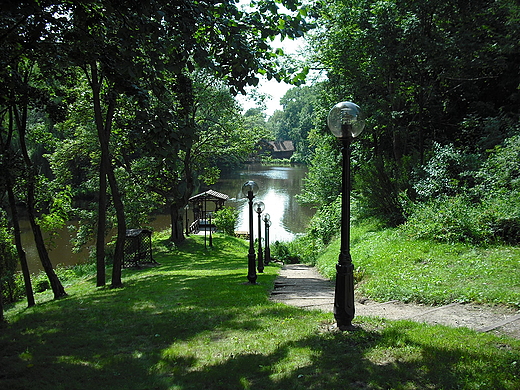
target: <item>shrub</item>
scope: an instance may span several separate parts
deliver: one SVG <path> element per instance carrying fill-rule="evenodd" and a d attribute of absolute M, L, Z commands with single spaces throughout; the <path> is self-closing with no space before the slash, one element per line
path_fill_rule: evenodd
<path fill-rule="evenodd" d="M 341 194 L 332 203 L 322 206 L 311 219 L 307 230 L 309 235 L 321 241 L 322 244 L 327 245 L 332 239 L 339 232 L 341 223 Z"/>
<path fill-rule="evenodd" d="M 294 253 L 293 246 L 293 242 L 285 242 L 275 241 L 270 247 L 271 253 L 271 257 L 286 264 L 294 264 L 300 262 L 300 258 Z"/>
<path fill-rule="evenodd" d="M 486 226 L 489 235 L 491 239 L 501 241 L 508 244 L 515 245 L 520 243 L 520 192 L 514 191 L 509 193 L 497 195 L 488 199 L 485 199 L 482 205 L 482 212 L 481 216 L 482 224 Z"/>
<path fill-rule="evenodd" d="M 214 217 L 214 222 L 218 230 L 219 230 L 229 235 L 233 235 L 235 230 L 236 223 L 238 218 L 238 212 L 235 208 L 231 207 L 224 207 L 216 212 L 215 210 Z"/>
<path fill-rule="evenodd" d="M 442 145 L 438 143 L 434 143 L 432 158 L 422 167 L 422 178 L 416 181 L 413 187 L 420 199 L 427 201 L 442 196 L 454 196 L 465 192 L 474 186 L 474 172 L 478 167 L 478 163 L 475 155 L 463 153 L 452 145 Z"/>
<path fill-rule="evenodd" d="M 488 157 L 476 175 L 479 181 L 476 190 L 481 197 L 487 199 L 506 194 L 512 191 L 520 192 L 520 135 L 505 140 L 503 145 L 497 145 L 490 153 Z"/>
<path fill-rule="evenodd" d="M 481 218 L 482 212 L 481 206 L 472 202 L 464 195 L 459 195 L 451 197 L 443 196 L 424 203 L 416 203 L 413 207 L 411 214 L 406 223 L 401 226 L 405 233 L 413 238 L 430 239 L 445 242 L 469 242 L 474 243 L 489 239 L 490 235 L 486 230 Z"/>
<path fill-rule="evenodd" d="M 356 212 L 360 218 L 370 218 L 374 217 L 379 219 L 389 226 L 396 226 L 404 222 L 403 209 L 398 197 L 399 192 L 406 191 L 409 187 L 408 161 L 404 159 L 402 164 L 398 164 L 393 160 L 380 158 L 382 159 L 374 159 L 371 163 L 360 166 L 358 171 L 354 175 L 354 185 L 358 192 L 353 194 L 359 200 Z"/>
<path fill-rule="evenodd" d="M 7 221 L 4 215 L 2 215 L 0 221 L 0 282 L 2 285 L 0 289 L 1 292 L 2 290 L 4 302 L 10 302 L 18 298 L 17 295 L 15 279 L 17 262 L 16 250 L 13 244 L 10 230 L 7 226 Z"/>

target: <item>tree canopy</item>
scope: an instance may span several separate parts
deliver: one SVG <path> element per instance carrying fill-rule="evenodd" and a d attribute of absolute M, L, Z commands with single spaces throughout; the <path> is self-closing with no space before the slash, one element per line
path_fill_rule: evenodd
<path fill-rule="evenodd" d="M 485 157 L 486 151 L 516 133 L 520 105 L 518 61 L 520 57 L 518 3 L 509 0 L 491 1 L 486 0 L 453 2 L 437 1 L 418 2 L 413 1 L 339 0 L 332 2 L 317 2 L 315 10 L 320 15 L 319 24 L 310 41 L 313 65 L 327 72 L 327 79 L 319 103 L 311 138 L 317 139 L 329 132 L 325 127 L 327 110 L 339 101 L 352 100 L 361 106 L 367 118 L 367 129 L 353 149 L 355 177 L 364 207 L 396 223 L 403 222 L 406 214 L 400 198 L 403 193 L 415 200 L 413 177 L 422 173 L 420 168 L 431 156 L 437 143 L 444 145 L 452 143 L 456 148 Z M 334 158 L 320 161 L 324 165 L 337 164 Z"/>
<path fill-rule="evenodd" d="M 272 48 L 268 43 L 277 36 L 290 39 L 301 36 L 312 26 L 305 21 L 308 7 L 295 0 L 262 0 L 253 2 L 249 8 L 234 1 L 156 0 L 151 2 L 108 0 L 54 0 L 32 1 L 4 1 L 1 6 L 0 31 L 3 53 L 0 63 L 0 126 L 2 165 L 9 174 L 1 189 L 24 199 L 31 216 L 39 253 L 58 297 L 65 294 L 52 270 L 41 235 L 42 223 L 36 216 L 53 210 L 51 199 L 71 186 L 71 200 L 80 205 L 71 216 L 89 219 L 90 233 L 96 230 L 98 275 L 97 285 L 105 284 L 105 236 L 113 221 L 118 231 L 113 261 L 112 286 L 121 286 L 121 262 L 126 228 L 133 198 L 149 190 L 150 180 L 137 181 L 136 177 L 145 178 L 167 171 L 171 188 L 183 195 L 164 199 L 177 211 L 183 207 L 201 174 L 214 180 L 207 151 L 214 147 L 234 156 L 242 152 L 243 137 L 229 138 L 227 148 L 222 148 L 222 133 L 232 128 L 228 134 L 240 134 L 231 95 L 243 92 L 246 85 L 257 85 L 259 73 L 278 80 L 292 76 L 277 60 L 283 53 Z M 56 192 L 41 191 L 43 178 L 56 184 L 51 186 Z M 14 186 L 21 174 L 28 178 L 26 187 Z M 182 229 L 174 229 L 171 239 L 182 240 Z M 15 161 L 22 166 L 22 170 L 16 168 Z"/>

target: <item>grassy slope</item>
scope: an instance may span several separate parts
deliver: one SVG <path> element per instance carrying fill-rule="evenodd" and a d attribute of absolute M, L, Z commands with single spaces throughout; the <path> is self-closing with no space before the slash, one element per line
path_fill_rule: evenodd
<path fill-rule="evenodd" d="M 359 290 L 363 295 L 382 301 L 396 299 L 406 302 L 417 302 L 429 304 L 443 304 L 453 302 L 473 302 L 506 305 L 520 307 L 520 247 L 499 246 L 480 248 L 464 244 L 443 244 L 426 241 L 409 240 L 396 229 L 380 230 L 374 229 L 369 223 L 353 226 L 351 251 L 354 265 L 362 277 Z M 336 240 L 318 260 L 318 268 L 330 278 L 334 275 L 340 243 Z"/>
<path fill-rule="evenodd" d="M 38 295 L 38 306 L 28 309 L 20 305 L 6 313 L 11 323 L 0 331 L 0 389 L 347 389 L 423 389 L 478 388 L 519 389 L 520 341 L 459 329 L 423 325 L 410 322 L 357 319 L 360 329 L 352 334 L 325 331 L 334 322 L 331 314 L 299 309 L 268 301 L 268 295 L 278 270 L 278 266 L 268 266 L 258 279 L 259 285 L 246 285 L 247 244 L 237 239 L 216 236 L 214 249 L 204 249 L 203 237 L 192 237 L 180 250 L 168 251 L 163 242 L 156 257 L 162 266 L 138 270 L 124 270 L 124 287 L 120 289 L 94 288 L 94 279 L 85 279 L 67 287 L 69 297 L 54 302 L 48 293 Z"/>

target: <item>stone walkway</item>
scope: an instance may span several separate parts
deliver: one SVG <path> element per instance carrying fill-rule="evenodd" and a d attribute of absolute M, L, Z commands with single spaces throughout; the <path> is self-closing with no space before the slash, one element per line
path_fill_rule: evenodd
<path fill-rule="evenodd" d="M 505 307 L 486 306 L 482 305 L 453 303 L 448 305 L 435 307 L 415 304 L 406 304 L 398 301 L 376 302 L 356 296 L 356 316 L 374 316 L 394 320 L 409 320 L 458 327 L 465 327 L 482 332 L 490 332 L 501 335 L 506 335 L 520 339 L 520 311 Z M 307 309 L 315 309 L 333 313 L 334 289 L 334 283 L 320 275 L 314 267 L 300 264 L 285 264 L 276 280 L 271 296 L 271 300 Z"/>

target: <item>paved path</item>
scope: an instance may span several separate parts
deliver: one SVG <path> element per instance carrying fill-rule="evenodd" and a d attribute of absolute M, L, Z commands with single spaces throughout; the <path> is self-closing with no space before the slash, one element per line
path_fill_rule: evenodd
<path fill-rule="evenodd" d="M 480 305 L 452 303 L 448 305 L 435 307 L 415 304 L 406 304 L 396 301 L 392 301 L 381 303 L 362 298 L 356 296 L 356 316 L 372 316 L 381 317 L 393 320 L 410 320 L 457 327 L 465 327 L 484 332 L 492 332 L 498 334 L 503 334 L 520 339 L 520 311 L 504 307 L 493 307 Z M 276 281 L 271 297 L 272 300 L 307 309 L 316 309 L 332 313 L 334 297 L 334 283 L 320 275 L 314 267 L 300 264 L 284 265 Z"/>

